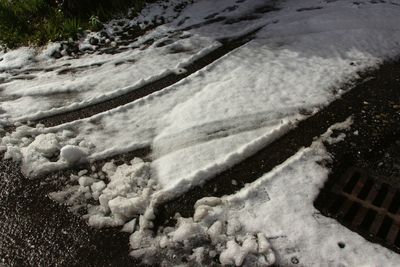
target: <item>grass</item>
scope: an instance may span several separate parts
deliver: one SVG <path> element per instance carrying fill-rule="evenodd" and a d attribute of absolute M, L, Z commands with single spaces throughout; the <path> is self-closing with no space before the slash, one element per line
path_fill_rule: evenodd
<path fill-rule="evenodd" d="M 94 30 L 101 28 L 99 21 L 106 21 L 116 14 L 127 10 L 128 7 L 133 7 L 135 11 L 139 11 L 145 5 L 146 0 L 66 0 L 62 1 L 52 0 L 0 0 L 0 44 L 10 48 L 14 48 L 23 45 L 42 45 L 50 41 L 63 40 L 70 38 L 76 39 L 82 31 L 87 29 Z"/>

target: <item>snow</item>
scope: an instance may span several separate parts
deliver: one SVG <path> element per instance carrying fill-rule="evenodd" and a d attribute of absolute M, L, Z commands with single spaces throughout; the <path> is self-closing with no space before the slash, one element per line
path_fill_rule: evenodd
<path fill-rule="evenodd" d="M 90 186 L 96 181 L 92 178 L 90 177 L 86 177 L 84 176 L 79 178 L 79 185 L 83 187 Z M 99 187 L 96 187 L 92 188 L 96 190 Z"/>
<path fill-rule="evenodd" d="M 400 51 L 397 19 L 400 12 L 400 8 L 389 3 L 356 5 L 342 1 L 318 3 L 323 9 L 299 12 L 299 8 L 315 6 L 317 2 L 310 0 L 301 2 L 291 1 L 284 3 L 281 10 L 261 15 L 254 21 L 246 22 L 251 28 L 256 24 L 268 25 L 258 32 L 254 40 L 231 52 L 212 64 L 174 85 L 124 106 L 88 118 L 52 128 L 46 128 L 32 135 L 17 132 L 3 138 L 2 146 L 8 148 L 7 156 L 19 160 L 23 154 L 23 168 L 27 174 L 38 175 L 43 172 L 70 166 L 75 160 L 72 152 L 70 160 L 61 157 L 55 162 L 47 162 L 46 155 L 35 149 L 26 149 L 36 135 L 53 133 L 57 135 L 61 146 L 69 145 L 82 147 L 91 161 L 149 146 L 152 150 L 151 175 L 163 189 L 163 196 L 180 194 L 247 157 L 285 133 L 308 115 L 318 111 L 343 93 L 342 85 L 358 77 L 357 72 L 376 66 L 384 60 L 398 55 Z M 117 88 L 110 77 L 115 78 L 120 82 L 132 82 L 128 76 L 137 77 L 133 73 L 144 70 L 154 74 L 153 68 L 138 68 L 134 65 L 121 69 L 111 63 L 136 53 L 130 52 L 107 56 L 91 55 L 77 60 L 85 61 L 86 66 L 97 66 L 79 73 L 84 81 L 83 88 L 80 80 L 77 84 L 81 95 L 87 93 L 85 87 L 92 87 L 89 79 L 93 79 L 98 85 L 100 75 L 106 83 L 113 83 L 109 88 Z M 215 46 L 215 41 L 199 34 L 204 27 L 209 31 L 214 28 L 215 34 L 230 35 L 235 33 L 229 24 L 214 22 L 211 27 L 206 26 L 196 28 L 192 37 L 178 41 L 197 45 L 199 51 L 208 45 Z M 138 52 L 138 60 L 157 68 L 165 62 L 179 65 L 185 59 L 178 55 L 175 61 L 160 59 L 159 55 L 167 46 L 159 50 L 153 48 Z M 211 1 L 199 1 L 182 11 L 196 14 L 183 27 L 201 22 L 211 6 Z M 241 5 L 226 17 L 240 16 L 262 4 L 253 0 L 251 4 Z M 156 36 L 167 31 L 176 20 L 158 28 L 148 35 Z M 13 88 L 13 94 L 28 93 L 30 87 Z M 232 5 L 232 1 L 220 1 L 221 11 Z M 69 82 L 57 79 L 70 89 L 76 80 Z M 112 64 L 112 74 L 107 66 L 102 73 L 102 67 Z M 36 164 L 35 158 L 40 158 L 42 164 Z M 42 78 L 40 86 L 48 86 Z M 15 81 L 5 86 L 17 85 Z M 40 94 L 36 87 L 34 94 Z M 102 91 L 98 88 L 92 92 Z M 194 13 L 194 9 L 202 11 Z"/>
<path fill-rule="evenodd" d="M 129 222 L 125 224 L 121 230 L 122 232 L 133 233 L 135 231 L 137 219 L 134 219 Z"/>
<path fill-rule="evenodd" d="M 143 51 L 139 50 L 131 50 L 113 55 L 87 55 L 77 59 L 60 59 L 53 64 L 47 60 L 35 62 L 35 68 L 39 69 L 39 73 L 34 73 L 30 79 L 12 79 L 11 74 L 6 74 L 5 80 L 9 82 L 2 85 L 3 89 L 0 95 L 2 102 L 0 106 L 5 113 L 0 115 L 0 118 L 8 118 L 13 120 L 38 118 L 50 114 L 58 113 L 62 111 L 74 109 L 98 102 L 133 90 L 156 79 L 182 68 L 204 53 L 216 48 L 218 44 L 209 38 L 198 36 L 192 36 L 192 38 L 180 40 L 169 46 L 157 48 L 153 47 Z M 170 53 L 171 48 L 178 45 L 183 47 L 185 52 L 179 53 Z M 13 100 L 8 100 L 11 96 Z"/>
<path fill-rule="evenodd" d="M 250 237 L 244 240 L 242 247 L 238 244 L 237 244 L 235 240 L 229 240 L 226 245 L 228 247 L 221 253 L 220 257 L 220 261 L 222 265 L 227 266 L 225 265 L 230 265 L 241 266 L 243 263 L 248 254 L 252 253 L 256 253 L 258 249 L 258 245 L 254 237 Z"/>
<path fill-rule="evenodd" d="M 61 44 L 52 43 L 42 50 L 36 50 L 32 48 L 24 48 L 6 53 L 2 57 L 0 65 L 0 72 L 7 70 L 0 77 L 6 82 L 1 85 L 3 89 L 0 95 L 0 108 L 4 111 L 0 116 L 0 120 L 9 119 L 11 123 L 20 120 L 29 120 L 80 108 L 91 104 L 100 102 L 136 89 L 144 84 L 174 72 L 182 72 L 186 66 L 196 59 L 205 55 L 219 46 L 218 38 L 238 36 L 258 28 L 264 22 L 249 24 L 238 31 L 236 27 L 221 23 L 213 26 L 219 26 L 212 31 L 200 32 L 198 28 L 189 32 L 177 26 L 183 15 L 169 9 L 183 1 L 171 1 L 165 11 L 160 3 L 156 3 L 143 11 L 143 16 L 132 20 L 128 24 L 142 23 L 144 20 L 151 21 L 161 14 L 168 23 L 155 29 L 127 46 L 128 50 L 114 55 L 87 54 L 79 58 L 66 57 L 56 60 L 49 57 Z M 260 5 L 257 0 L 247 4 L 245 8 L 240 7 L 231 14 L 241 15 L 250 12 L 251 7 Z M 193 13 L 192 8 L 206 11 L 211 4 L 207 1 L 203 3 L 197 3 L 183 12 Z M 126 19 L 109 23 L 106 27 L 106 31 L 111 34 L 121 21 L 126 23 Z M 100 38 L 99 34 L 90 33 L 79 46 L 87 46 L 89 38 L 94 37 Z M 142 44 L 151 39 L 155 39 L 155 43 L 146 49 Z M 204 19 L 195 17 L 189 21 L 194 24 L 203 23 Z M 161 42 L 166 40 L 172 43 L 163 47 L 157 47 Z M 205 18 L 207 13 L 197 11 L 193 14 L 203 14 Z M 225 1 L 224 5 L 232 4 L 231 1 Z M 192 25 L 185 23 L 185 28 Z M 179 49 L 181 53 L 174 53 Z M 180 39 L 185 36 L 189 38 Z M 136 47 L 141 49 L 132 49 Z"/>
<path fill-rule="evenodd" d="M 297 264 L 301 266 L 396 266 L 400 259 L 399 255 L 379 245 L 370 243 L 357 234 L 349 230 L 333 219 L 322 216 L 312 205 L 327 177 L 330 170 L 319 162 L 332 160 L 322 144 L 329 138 L 334 142 L 341 142 L 341 138 L 334 139 L 331 135 L 335 129 L 349 133 L 352 121 L 350 117 L 346 122 L 334 125 L 308 148 L 303 148 L 290 158 L 256 181 L 234 194 L 217 199 L 212 197 L 199 200 L 195 206 L 196 210 L 193 218 L 178 218 L 178 224 L 173 228 L 166 228 L 153 237 L 143 229 L 136 232 L 131 241 L 133 250 L 132 256 L 146 259 L 155 255 L 169 260 L 167 266 L 179 264 L 179 260 L 175 261 L 167 259 L 171 253 L 181 253 L 180 256 L 189 255 L 194 251 L 201 251 L 201 256 L 211 257 L 210 251 L 218 251 L 220 263 L 224 266 L 269 266 L 275 263 L 281 266 L 293 266 Z M 190 264 L 204 265 L 204 258 L 197 255 Z M 185 251 L 175 252 L 179 242 L 184 242 Z M 196 218 L 196 214 L 204 214 L 200 217 Z M 196 242 L 192 241 L 195 234 Z"/>
<path fill-rule="evenodd" d="M 54 155 L 59 151 L 60 147 L 56 135 L 52 133 L 48 133 L 50 134 L 45 134 L 37 136 L 33 142 L 28 146 L 32 148 L 33 148 L 38 152 L 44 156 L 46 157 L 50 157 Z"/>
<path fill-rule="evenodd" d="M 1 54 L 0 67 L 0 72 L 11 69 L 16 69 L 21 68 L 27 64 L 35 55 L 35 50 L 31 48 L 25 47 L 23 47 L 18 49 L 10 51 L 6 53 Z"/>
<path fill-rule="evenodd" d="M 77 146 L 67 145 L 63 147 L 62 148 L 60 152 L 60 158 L 65 161 L 71 165 L 73 165 L 77 163 L 81 163 L 85 161 L 86 161 L 87 153 L 79 147 Z"/>
<path fill-rule="evenodd" d="M 132 255 L 150 264 L 162 253 L 167 263 L 178 264 L 175 255 L 188 255 L 188 259 L 201 265 L 217 257 L 222 264 L 253 266 L 290 265 L 297 261 L 304 266 L 395 266 L 399 259 L 397 255 L 377 245 L 372 244 L 315 210 L 312 203 L 330 171 L 316 162 L 330 159 L 321 143 L 317 141 L 236 194 L 221 198 L 209 198 L 198 201 L 193 218 L 179 218 L 176 228 L 165 227 L 153 235 L 154 207 L 164 201 L 174 198 L 252 155 L 296 126 L 300 121 L 317 112 L 342 95 L 362 71 L 377 67 L 386 60 L 400 56 L 400 7 L 389 2 L 383 3 L 309 0 L 282 2 L 280 11 L 265 13 L 254 11 L 264 5 L 264 1 L 249 0 L 242 4 L 231 0 L 211 1 L 194 1 L 178 14 L 171 15 L 168 23 L 138 39 L 138 45 L 153 37 L 156 43 L 144 50 L 130 50 L 114 55 L 87 55 L 79 59 L 61 59 L 51 63 L 47 72 L 42 68 L 33 80 L 10 80 L 10 69 L 36 64 L 40 67 L 49 64 L 45 59 L 30 63 L 36 52 L 19 50 L 4 54 L 0 66 L 5 72 L 0 75 L 9 82 L 1 84 L 0 97 L 2 112 L 0 121 L 33 118 L 74 109 L 131 91 L 148 82 L 173 72 L 184 72 L 187 64 L 220 46 L 220 39 L 247 33 L 262 26 L 253 40 L 224 56 L 215 62 L 175 84 L 134 102 L 94 116 L 49 128 L 39 125 L 35 128 L 22 126 L 2 137 L 0 149 L 9 158 L 22 162 L 23 173 L 32 178 L 48 172 L 68 168 L 83 161 L 91 162 L 147 147 L 152 151 L 148 162 L 138 159 L 119 165 L 112 161 L 105 163 L 98 172 L 95 168 L 71 176 L 69 185 L 62 191 L 50 195 L 53 199 L 68 204 L 73 211 L 86 210 L 84 217 L 92 227 L 120 227 L 131 234 Z M 191 35 L 161 48 L 155 47 L 162 41 L 174 38 L 171 30 L 179 36 Z M 323 138 L 326 142 L 333 143 L 345 139 L 345 133 L 331 139 L 331 128 Z M 176 45 L 191 49 L 189 53 L 171 54 L 169 48 Z M 254 18 L 230 24 L 225 21 L 244 17 L 256 13 Z M 148 9 L 141 19 L 158 14 L 162 9 Z M 213 12 L 222 19 L 210 21 Z M 349 120 L 338 128 L 343 129 L 352 124 Z M 343 250 L 338 245 L 338 241 L 347 244 Z M 58 75 L 60 70 L 67 74 Z"/>
<path fill-rule="evenodd" d="M 0 119 L 3 124 L 35 119 L 72 110 L 103 101 L 131 91 L 148 83 L 172 73 L 182 73 L 187 65 L 218 47 L 220 43 L 208 37 L 189 33 L 172 28 L 168 23 L 177 17 L 179 12 L 174 10 L 175 6 L 186 4 L 185 0 L 170 1 L 168 5 L 158 2 L 150 5 L 142 11 L 142 15 L 131 20 L 122 19 L 112 21 L 106 25 L 106 32 L 112 36 L 116 28 L 120 28 L 119 23 L 133 25 L 145 23 L 147 27 L 154 22 L 153 18 L 163 17 L 166 24 L 151 31 L 143 37 L 138 38 L 128 45 L 119 46 L 126 51 L 113 54 L 88 53 L 78 58 L 66 56 L 58 60 L 49 57 L 62 46 L 58 43 L 50 43 L 46 48 L 23 48 L 6 52 L 2 51 L 0 55 L 0 82 L 1 86 L 0 97 Z M 100 33 L 90 33 L 78 43 L 82 49 L 89 46 L 89 39 L 93 37 L 101 39 Z M 143 43 L 150 39 L 155 39 L 155 44 L 148 47 Z M 158 46 L 161 40 L 171 41 L 167 46 Z M 190 38 L 180 38 L 184 36 L 190 36 Z M 60 54 L 65 54 L 63 49 Z"/>
<path fill-rule="evenodd" d="M 220 254 L 218 258 L 222 265 L 247 266 L 272 266 L 275 262 L 274 254 L 268 240 L 263 233 L 254 234 L 227 234 L 225 225 L 231 223 L 218 221 L 211 225 L 203 222 L 199 223 L 195 222 L 190 218 L 178 218 L 178 222 L 175 228 L 165 228 L 162 233 L 154 237 L 144 230 L 141 229 L 132 234 L 130 240 L 133 250 L 131 253 L 132 257 L 138 258 L 151 265 L 154 261 L 154 257 L 165 257 L 164 265 L 169 266 L 177 265 L 181 263 L 181 258 L 189 259 L 188 265 L 193 266 L 202 266 Z M 180 256 L 178 257 L 167 258 L 170 254 Z"/>
<path fill-rule="evenodd" d="M 83 120 L 53 128 L 55 132 L 69 126 L 76 130 L 78 137 L 90 141 L 95 146 L 91 159 L 102 158 L 148 146 L 153 150 L 152 174 L 166 192 L 171 192 L 172 197 L 202 183 L 214 174 L 240 161 L 283 134 L 307 116 L 301 114 L 313 114 L 345 92 L 341 85 L 358 77 L 357 72 L 376 66 L 384 60 L 398 54 L 400 37 L 397 33 L 397 17 L 399 9 L 388 4 L 366 5 L 360 8 L 350 3 L 339 2 L 326 4 L 324 9 L 309 11 L 317 14 L 311 17 L 309 12 L 298 12 L 297 8 L 313 4 L 313 0 L 303 3 L 288 2 L 282 10 L 264 16 L 265 23 L 270 20 L 279 22 L 267 26 L 258 33 L 256 39 L 225 56 L 213 64 L 170 87 L 120 108 Z M 354 25 L 355 28 L 346 29 L 343 25 Z M 382 13 L 386 19 L 381 20 Z"/>
<path fill-rule="evenodd" d="M 6 133 L 2 140 L 2 145 L 5 149 L 4 158 L 16 161 L 21 161 L 23 175 L 31 178 L 35 178 L 56 170 L 61 170 L 87 161 L 88 152 L 92 146 L 89 142 L 76 139 L 69 139 L 65 140 L 66 135 L 70 137 L 65 131 L 57 133 L 52 133 L 46 132 L 42 125 L 37 125 L 36 128 L 25 126 L 18 126 L 15 131 L 11 133 Z"/>
<path fill-rule="evenodd" d="M 301 151 L 279 169 L 267 174 L 257 182 L 238 193 L 224 199 L 225 203 L 223 210 L 228 220 L 237 219 L 243 227 L 242 232 L 253 232 L 258 231 L 262 232 L 268 237 L 276 237 L 270 241 L 277 254 L 280 265 L 289 266 L 293 257 L 296 257 L 302 266 L 337 266 L 341 265 L 348 266 L 396 266 L 400 259 L 398 255 L 378 245 L 370 243 L 341 225 L 335 220 L 322 216 L 313 206 L 313 202 L 327 177 L 328 170 L 315 162 L 329 158 L 323 148 L 314 145 L 314 147 Z M 338 246 L 339 241 L 346 245 L 343 250 Z M 267 192 L 269 200 L 264 199 L 265 192 Z"/>
<path fill-rule="evenodd" d="M 97 228 L 123 226 L 122 231 L 129 232 L 133 232 L 135 228 L 136 224 L 135 218 L 143 214 L 146 215 L 147 220 L 154 219 L 150 214 L 145 214 L 146 210 L 149 205 L 153 191 L 158 188 L 156 182 L 150 178 L 149 171 L 149 164 L 138 158 L 136 158 L 131 161 L 118 166 L 111 161 L 104 164 L 98 173 L 94 167 L 90 173 L 86 170 L 78 171 L 78 177 L 72 175 L 68 186 L 59 192 L 50 193 L 51 198 L 61 203 L 64 203 L 70 206 L 72 210 L 78 210 L 83 207 L 86 211 L 85 219 L 87 219 L 89 225 Z"/>

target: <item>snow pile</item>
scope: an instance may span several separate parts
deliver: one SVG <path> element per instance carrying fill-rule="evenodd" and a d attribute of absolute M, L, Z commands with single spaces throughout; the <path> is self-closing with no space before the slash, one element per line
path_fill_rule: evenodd
<path fill-rule="evenodd" d="M 185 263 L 191 266 L 202 266 L 215 264 L 219 262 L 224 266 L 272 266 L 275 262 L 275 256 L 268 240 L 263 233 L 259 233 L 253 234 L 240 232 L 241 226 L 234 220 L 229 221 L 220 219 L 222 212 L 220 199 L 212 198 L 199 201 L 209 205 L 202 204 L 198 204 L 194 218 L 177 218 L 178 222 L 175 228 L 169 227 L 163 228 L 159 230 L 157 235 L 153 237 L 150 230 L 142 227 L 137 231 L 131 235 L 130 242 L 132 250 L 130 255 L 149 265 L 161 262 L 162 266 L 174 266 Z"/>
<path fill-rule="evenodd" d="M 134 158 L 129 164 L 123 164 L 118 166 L 112 161 L 105 163 L 98 172 L 94 166 L 89 175 L 87 170 L 80 171 L 77 175 L 71 175 L 70 184 L 62 191 L 51 193 L 50 197 L 59 202 L 64 203 L 70 206 L 71 210 L 85 213 L 84 218 L 88 220 L 89 225 L 98 228 L 124 226 L 123 231 L 133 232 L 136 226 L 135 219 L 144 213 L 150 202 L 153 191 L 158 189 L 156 181 L 150 178 L 150 173 L 149 164 L 138 158 Z"/>
<path fill-rule="evenodd" d="M 79 146 L 67 145 L 60 150 L 60 158 L 65 161 L 70 165 L 72 165 L 82 163 L 86 161 L 87 155 L 86 151 L 82 150 Z"/>
<path fill-rule="evenodd" d="M 5 133 L 5 136 L 1 138 L 0 147 L 0 152 L 4 152 L 4 159 L 12 159 L 15 161 L 20 161 L 23 174 L 28 177 L 34 178 L 50 172 L 63 169 L 88 162 L 88 154 L 93 148 L 93 144 L 74 137 L 74 132 L 66 129 L 55 133 L 50 132 L 42 125 L 38 124 L 35 128 L 23 125 L 16 128 L 15 132 L 9 133 Z"/>

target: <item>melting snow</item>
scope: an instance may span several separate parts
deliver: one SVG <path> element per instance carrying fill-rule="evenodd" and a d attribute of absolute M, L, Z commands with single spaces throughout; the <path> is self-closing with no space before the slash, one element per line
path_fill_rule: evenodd
<path fill-rule="evenodd" d="M 163 25 L 142 38 L 169 38 L 168 30 L 183 30 L 189 37 L 176 42 L 190 48 L 192 53 L 167 54 L 168 46 L 156 48 L 157 42 L 144 51 L 130 51 L 110 56 L 88 55 L 80 59 L 61 60 L 50 63 L 57 69 L 38 73 L 40 79 L 10 80 L 8 70 L 22 67 L 35 56 L 35 52 L 26 48 L 2 54 L 0 81 L 5 81 L 0 92 L 1 108 L 5 111 L 0 117 L 0 122 L 5 123 L 4 119 L 33 118 L 68 109 L 73 109 L 132 90 L 147 81 L 185 67 L 186 63 L 219 46 L 218 38 L 236 36 L 263 27 L 249 43 L 227 54 L 217 61 L 168 88 L 126 105 L 98 115 L 51 128 L 19 126 L 14 132 L 3 137 L 0 146 L 6 157 L 21 161 L 24 174 L 37 177 L 45 172 L 67 168 L 79 162 L 97 160 L 148 146 L 152 148 L 151 163 L 138 160 L 119 166 L 110 161 L 98 172 L 71 177 L 71 185 L 61 192 L 52 194 L 53 198 L 68 203 L 77 209 L 84 206 L 89 224 L 96 227 L 123 226 L 124 231 L 134 232 L 131 237 L 132 255 L 150 263 L 161 250 L 166 261 L 176 263 L 175 253 L 188 253 L 189 261 L 206 262 L 217 257 L 222 264 L 267 266 L 277 262 L 285 266 L 297 261 L 303 265 L 394 266 L 398 256 L 369 242 L 315 211 L 312 202 L 326 178 L 328 170 L 315 162 L 329 157 L 319 142 L 299 153 L 252 185 L 234 195 L 220 199 L 206 199 L 198 203 L 194 217 L 187 219 L 180 218 L 177 228 L 163 228 L 155 237 L 151 235 L 155 204 L 178 195 L 247 157 L 274 140 L 293 127 L 301 120 L 323 108 L 345 91 L 344 84 L 357 78 L 358 72 L 377 67 L 381 62 L 400 56 L 400 7 L 389 2 L 381 3 L 338 1 L 286 1 L 281 4 L 281 10 L 268 13 L 261 12 L 264 1 L 254 0 L 241 4 L 231 0 L 215 1 L 196 1 Z M 68 93 L 66 100 L 55 101 L 53 93 Z M 68 73 L 69 69 L 84 65 L 83 72 Z M 136 60 L 134 64 L 115 64 L 128 59 Z M 67 79 L 57 73 L 60 69 L 65 70 Z M 344 249 L 339 248 L 338 241 L 347 244 Z M 45 59 L 36 64 L 50 64 Z M 62 66 L 67 60 L 71 66 Z M 97 204 L 88 204 L 89 199 Z M 28 110 L 21 103 L 30 106 Z"/>
<path fill-rule="evenodd" d="M 329 170 L 318 162 L 329 161 L 330 157 L 322 143 L 328 139 L 332 142 L 341 142 L 341 138 L 331 138 L 332 131 L 348 129 L 351 124 L 350 118 L 346 122 L 332 126 L 325 134 L 308 148 L 301 149 L 299 152 L 264 176 L 232 195 L 219 198 L 207 197 L 196 202 L 194 218 L 178 218 L 178 224 L 173 228 L 160 229 L 155 237 L 146 228 L 142 228 L 131 236 L 132 255 L 148 263 L 153 259 L 158 258 L 164 259 L 167 266 L 182 264 L 182 259 L 189 259 L 190 266 L 213 265 L 216 256 L 222 265 L 235 266 L 270 266 L 276 263 L 283 266 L 396 266 L 400 259 L 399 255 L 380 246 L 369 242 L 357 234 L 349 230 L 333 219 L 322 216 L 313 206 L 313 202 L 327 178 Z M 180 257 L 170 257 L 171 253 Z"/>
<path fill-rule="evenodd" d="M 315 1 L 287 1 L 280 11 L 260 15 L 256 24 L 261 22 L 266 26 L 258 32 L 254 40 L 221 58 L 216 62 L 168 88 L 116 109 L 88 118 L 45 130 L 46 134 L 52 132 L 59 134 L 67 129 L 76 133 L 73 138 L 63 138 L 64 145 L 83 140 L 89 144 L 88 158 L 93 160 L 149 146 L 153 149 L 152 175 L 166 191 L 170 190 L 175 195 L 203 182 L 217 172 L 241 160 L 278 137 L 308 115 L 314 113 L 342 94 L 343 84 L 358 77 L 357 72 L 376 66 L 384 60 L 396 56 L 400 51 L 400 40 L 398 18 L 400 8 L 390 4 L 368 4 L 358 5 L 342 1 L 325 3 L 322 9 L 299 12 L 300 7 L 313 6 Z M 208 0 L 192 4 L 189 9 L 207 10 Z M 223 22 L 216 22 L 215 32 L 220 34 L 220 28 L 232 26 Z M 8 146 L 10 150 L 18 150 L 15 145 L 6 144 L 10 138 L 6 137 L 2 144 Z M 259 2 L 255 1 L 246 10 L 236 11 L 243 15 L 250 7 L 255 8 Z M 202 31 L 200 27 L 193 30 L 197 39 Z M 31 169 L 40 168 L 35 173 L 42 168 L 38 165 L 26 167 Z M 254 20 L 245 22 L 254 26 Z"/>

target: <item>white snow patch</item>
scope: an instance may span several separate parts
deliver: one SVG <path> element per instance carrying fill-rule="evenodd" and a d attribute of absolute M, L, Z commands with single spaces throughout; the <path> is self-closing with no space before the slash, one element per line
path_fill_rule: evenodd
<path fill-rule="evenodd" d="M 78 210 L 83 207 L 88 213 L 82 217 L 88 220 L 89 225 L 98 228 L 123 226 L 122 231 L 127 232 L 134 232 L 136 225 L 136 218 L 144 214 L 151 200 L 152 192 L 158 188 L 156 182 L 149 177 L 149 164 L 136 157 L 129 164 L 115 165 L 113 161 L 105 163 L 102 167 L 102 171 L 96 172 L 95 167 L 90 174 L 85 170 L 80 177 L 71 176 L 71 183 L 61 191 L 50 194 L 51 198 L 59 202 L 68 204 L 72 210 Z M 96 205 L 88 204 L 89 201 L 97 203 Z M 153 218 L 148 215 L 147 219 Z"/>
<path fill-rule="evenodd" d="M 69 145 L 65 145 L 67 146 L 62 147 L 60 154 L 61 159 L 65 161 L 70 165 L 73 165 L 77 163 L 82 163 L 86 161 L 87 161 L 87 152 L 82 149 L 81 147 L 77 146 Z"/>
<path fill-rule="evenodd" d="M 0 67 L 0 71 L 4 71 L 6 70 L 24 67 L 25 65 L 29 64 L 31 60 L 35 57 L 36 52 L 33 48 L 24 47 L 14 50 L 12 50 L 2 55 L 1 56 Z"/>

